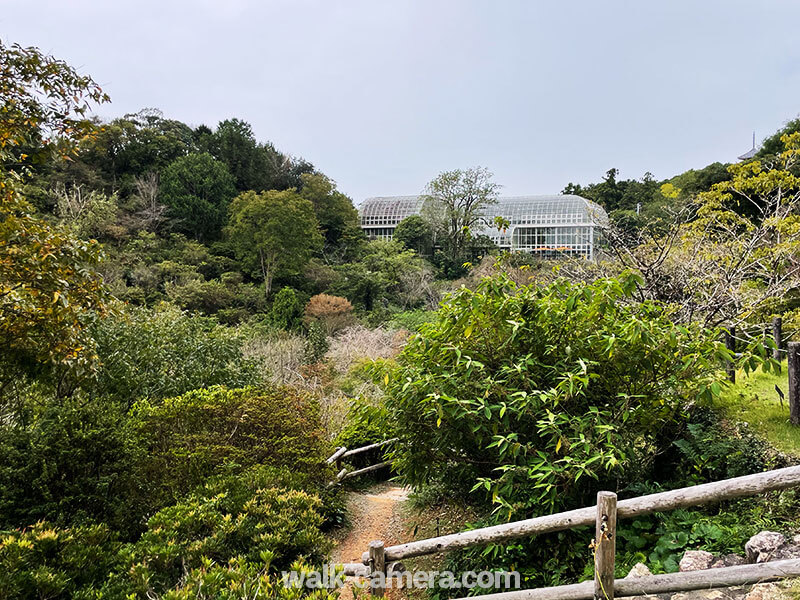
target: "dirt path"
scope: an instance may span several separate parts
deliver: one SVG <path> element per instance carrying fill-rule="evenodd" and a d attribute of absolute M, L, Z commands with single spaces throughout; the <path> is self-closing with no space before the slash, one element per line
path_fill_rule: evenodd
<path fill-rule="evenodd" d="M 360 562 L 362 553 L 367 550 L 369 543 L 374 540 L 381 540 L 387 546 L 403 541 L 404 529 L 400 507 L 408 496 L 408 490 L 383 482 L 364 492 L 351 492 L 348 499 L 348 511 L 352 526 L 345 536 L 340 540 L 332 555 L 333 563 Z"/>
<path fill-rule="evenodd" d="M 408 498 L 408 490 L 388 483 L 381 483 L 366 491 L 350 493 L 348 500 L 348 512 L 352 526 L 339 541 L 332 554 L 332 563 L 360 563 L 362 553 L 367 550 L 370 542 L 374 540 L 381 540 L 387 546 L 406 541 L 402 512 L 402 503 Z M 347 600 L 363 597 L 353 589 L 354 578 L 347 578 L 345 585 L 340 591 L 339 599 Z M 403 600 L 399 590 L 387 590 L 387 600 Z M 362 584 L 366 581 L 360 580 Z"/>

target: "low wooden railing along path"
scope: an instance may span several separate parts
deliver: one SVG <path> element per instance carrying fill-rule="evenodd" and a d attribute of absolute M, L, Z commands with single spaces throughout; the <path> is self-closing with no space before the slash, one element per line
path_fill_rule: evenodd
<path fill-rule="evenodd" d="M 326 460 L 326 464 L 336 464 L 337 474 L 335 481 L 331 483 L 335 485 L 343 480 L 378 470 L 391 465 L 391 461 L 385 461 L 360 469 L 348 472 L 347 469 L 342 467 L 342 463 L 345 458 L 382 447 L 396 441 L 399 438 L 394 438 L 361 447 L 349 450 L 345 447 L 340 447 Z"/>
<path fill-rule="evenodd" d="M 561 531 L 594 524 L 595 576 L 593 581 L 555 587 L 501 592 L 481 596 L 481 600 L 581 600 L 594 598 L 613 600 L 614 596 L 632 596 L 745 585 L 800 576 L 800 559 L 787 560 L 627 579 L 614 579 L 617 520 L 633 518 L 653 513 L 698 506 L 800 486 L 800 465 L 786 468 L 617 501 L 617 494 L 605 491 L 598 492 L 598 505 L 554 514 L 385 547 L 382 541 L 372 541 L 362 556 L 362 564 L 352 563 L 343 565 L 345 575 L 371 576 L 370 590 L 373 595 L 383 596 L 385 590 L 381 585 L 387 573 L 398 573 L 395 564 L 404 559 L 459 549 L 509 541 L 526 537 Z"/>

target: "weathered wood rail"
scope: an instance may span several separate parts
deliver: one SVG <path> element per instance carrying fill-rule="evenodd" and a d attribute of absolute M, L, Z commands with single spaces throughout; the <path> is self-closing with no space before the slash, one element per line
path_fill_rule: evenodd
<path fill-rule="evenodd" d="M 625 596 L 684 591 L 746 584 L 800 576 L 800 560 L 792 560 L 622 580 L 614 580 L 614 563 L 617 520 L 697 506 L 800 486 L 800 465 L 618 501 L 615 492 L 598 492 L 598 504 L 594 506 L 387 547 L 382 544 L 370 544 L 370 549 L 361 556 L 363 564 L 368 565 L 371 577 L 383 571 L 384 565 L 407 558 L 507 541 L 595 524 L 595 538 L 592 545 L 595 551 L 595 580 L 577 584 L 532 590 L 521 590 L 485 595 L 480 598 L 490 600 L 576 600 L 592 598 L 613 600 L 615 593 Z M 372 590 L 378 596 L 384 590 Z"/>
<path fill-rule="evenodd" d="M 372 450 L 375 450 L 398 440 L 398 438 L 394 438 L 361 447 L 349 450 L 345 447 L 340 447 L 326 460 L 326 464 L 336 464 L 337 474 L 335 481 L 331 482 L 331 486 L 343 480 L 381 469 L 391 465 L 391 461 L 385 461 L 356 470 L 347 472 L 347 469 L 342 467 L 343 460 L 348 457 Z"/>

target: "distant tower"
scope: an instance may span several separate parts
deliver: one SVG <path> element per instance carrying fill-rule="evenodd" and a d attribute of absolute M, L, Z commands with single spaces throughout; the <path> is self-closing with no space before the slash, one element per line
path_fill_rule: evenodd
<path fill-rule="evenodd" d="M 741 161 L 749 160 L 753 158 L 757 152 L 755 140 L 755 130 L 753 133 L 752 145 L 752 149 L 737 158 Z"/>

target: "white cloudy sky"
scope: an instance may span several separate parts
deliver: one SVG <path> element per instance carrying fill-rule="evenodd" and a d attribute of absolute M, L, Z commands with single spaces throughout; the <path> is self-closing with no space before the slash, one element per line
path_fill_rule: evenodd
<path fill-rule="evenodd" d="M 91 74 L 112 95 L 112 103 L 99 110 L 106 119 L 146 107 L 159 107 L 166 115 L 196 125 L 235 116 L 251 122 L 259 140 L 272 140 L 279 149 L 310 160 L 358 202 L 369 195 L 416 194 L 440 170 L 478 165 L 490 167 L 507 195 L 558 193 L 567 182 L 596 182 L 609 167 L 621 168 L 623 177 L 641 177 L 646 170 L 661 178 L 715 161 L 730 161 L 749 148 L 753 129 L 761 139 L 800 113 L 800 1 L 685 0 L 633 1 L 411 0 L 0 0 L 0 39 L 40 47 Z"/>

